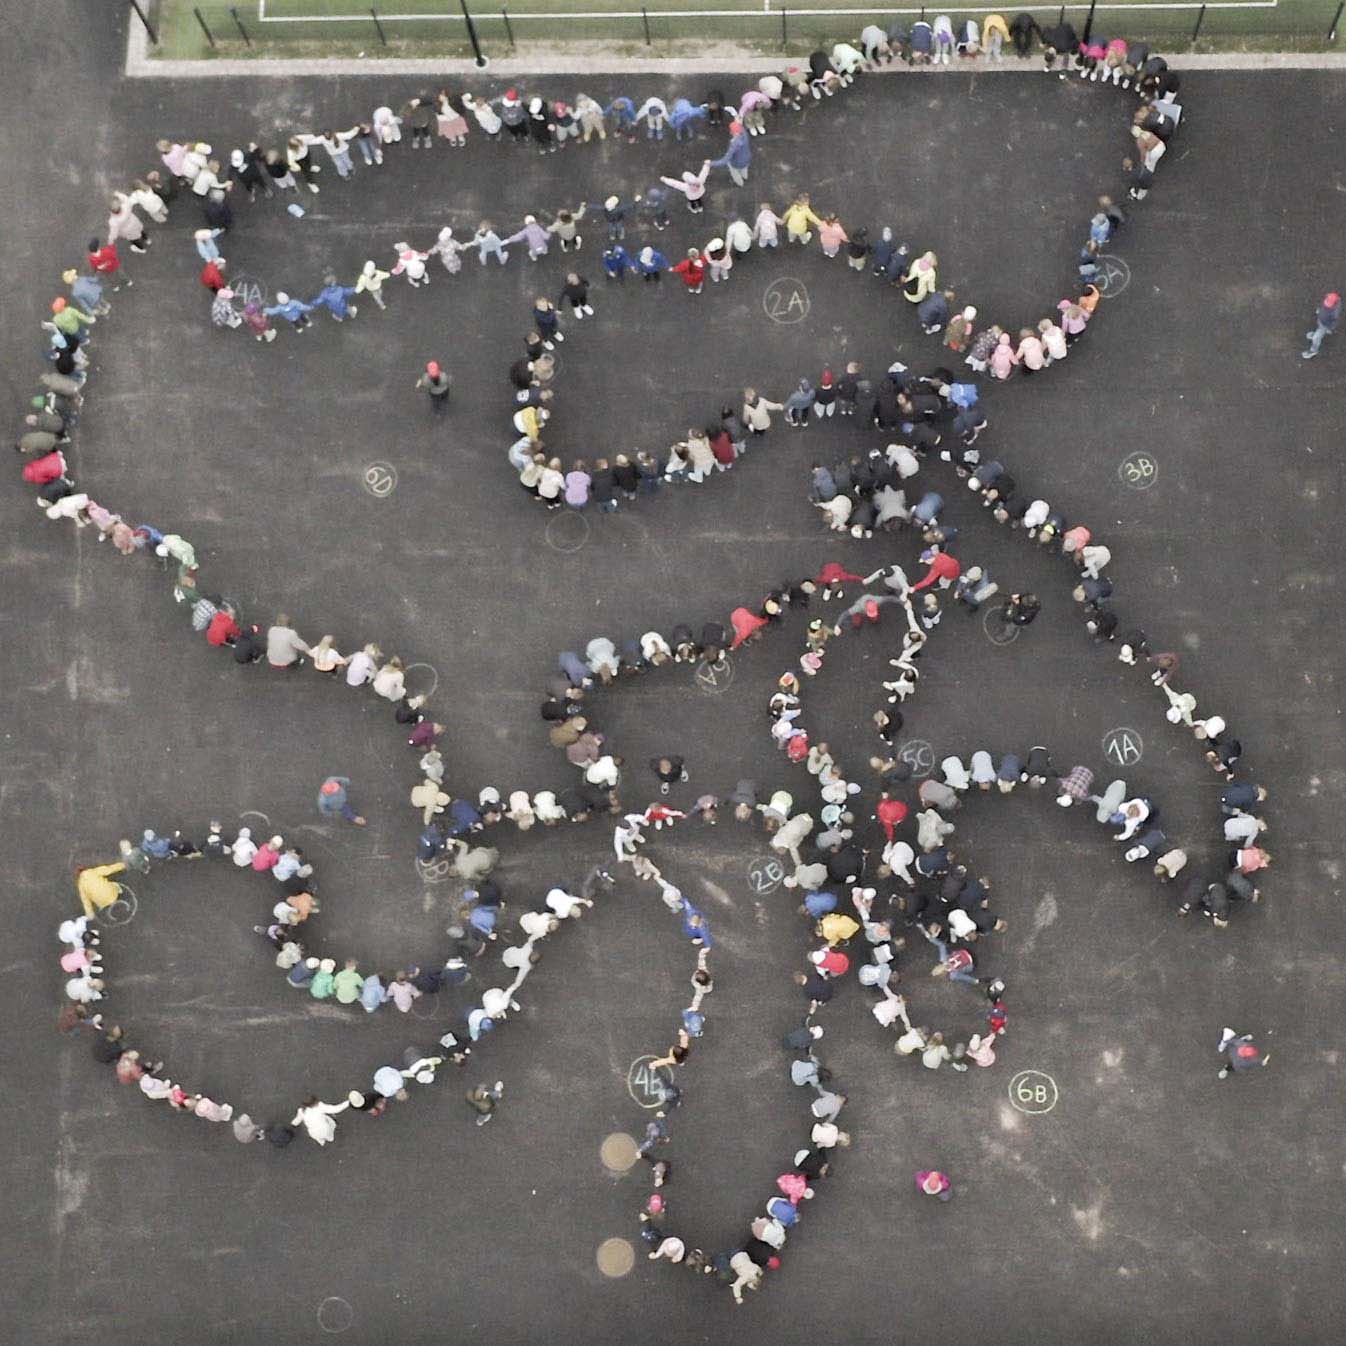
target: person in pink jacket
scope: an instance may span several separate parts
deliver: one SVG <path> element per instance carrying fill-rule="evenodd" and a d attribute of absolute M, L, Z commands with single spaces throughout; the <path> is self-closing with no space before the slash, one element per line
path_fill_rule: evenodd
<path fill-rule="evenodd" d="M 835 214 L 828 214 L 819 226 L 819 237 L 824 255 L 830 258 L 837 256 L 841 245 L 849 241 L 846 232 Z"/>
<path fill-rule="evenodd" d="M 1069 299 L 1064 299 L 1059 302 L 1057 307 L 1062 316 L 1060 325 L 1068 342 L 1072 342 L 1082 334 L 1086 327 L 1089 319 L 1088 312 L 1076 302 Z"/>
<path fill-rule="evenodd" d="M 1002 380 L 1009 377 L 1015 365 L 1019 363 L 1019 357 L 1011 345 L 1011 338 L 1007 332 L 1002 333 L 997 344 L 993 350 L 989 362 L 989 370 L 993 378 Z"/>
<path fill-rule="evenodd" d="M 1043 345 L 1035 330 L 1031 328 L 1021 329 L 1019 343 L 1016 353 L 1016 361 L 1021 363 L 1025 373 L 1035 373 L 1045 368 L 1047 362 Z"/>

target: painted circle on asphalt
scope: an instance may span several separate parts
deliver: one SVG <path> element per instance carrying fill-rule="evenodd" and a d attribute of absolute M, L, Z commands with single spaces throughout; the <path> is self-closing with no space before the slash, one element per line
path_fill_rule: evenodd
<path fill-rule="evenodd" d="M 605 1137 L 600 1147 L 600 1159 L 606 1169 L 613 1173 L 623 1173 L 629 1171 L 639 1159 L 637 1143 L 632 1136 L 623 1132 L 614 1132 Z"/>
<path fill-rule="evenodd" d="M 1159 473 L 1157 462 L 1152 453 L 1137 450 L 1129 454 L 1120 461 L 1117 472 L 1122 483 L 1131 489 L 1139 491 L 1147 490 L 1157 482 Z"/>
<path fill-rule="evenodd" d="M 1102 746 L 1105 757 L 1110 762 L 1118 766 L 1129 767 L 1139 762 L 1143 755 L 1144 746 L 1142 737 L 1136 730 L 1125 726 L 1119 726 L 1109 731 L 1102 738 Z"/>
<path fill-rule="evenodd" d="M 338 1296 L 328 1296 L 319 1305 L 317 1311 L 317 1321 L 324 1332 L 336 1334 L 346 1331 L 353 1325 L 354 1319 L 353 1308 L 347 1300 Z"/>
<path fill-rule="evenodd" d="M 1131 275 L 1129 265 L 1119 256 L 1108 254 L 1099 254 L 1097 258 L 1098 274 L 1094 282 L 1102 298 L 1113 298 L 1123 292 L 1130 283 Z"/>
<path fill-rule="evenodd" d="M 653 1067 L 652 1062 L 657 1058 L 647 1054 L 635 1059 L 628 1070 L 627 1081 L 628 1091 L 635 1102 L 644 1109 L 656 1109 L 662 1106 L 664 1099 L 663 1086 L 672 1083 L 672 1077 L 666 1067 Z"/>
<path fill-rule="evenodd" d="M 138 913 L 138 900 L 134 891 L 124 884 L 119 884 L 120 895 L 117 899 L 99 913 L 99 918 L 111 926 L 120 926 L 128 924 Z"/>
<path fill-rule="evenodd" d="M 1059 1099 L 1059 1090 L 1053 1078 L 1047 1073 L 1035 1070 L 1023 1070 L 1014 1075 L 1009 1082 L 1008 1091 L 1011 1104 L 1019 1111 L 1032 1115 L 1048 1113 L 1055 1107 Z"/>
<path fill-rule="evenodd" d="M 752 892 L 759 895 L 764 895 L 775 890 L 786 877 L 786 870 L 781 861 L 774 856 L 767 855 L 754 860 L 748 870 L 748 883 Z"/>
<path fill-rule="evenodd" d="M 1012 644 L 1020 637 L 1021 629 L 1018 625 L 1005 619 L 1002 615 L 1003 607 L 995 607 L 986 610 L 983 614 L 982 623 L 983 630 L 988 640 L 994 645 L 1005 646 Z"/>
<path fill-rule="evenodd" d="M 583 513 L 572 509 L 567 509 L 549 519 L 545 532 L 546 541 L 554 550 L 564 553 L 575 553 L 584 546 L 588 539 L 590 531 L 589 521 Z"/>
<path fill-rule="evenodd" d="M 913 739 L 903 743 L 899 749 L 897 756 L 911 767 L 913 778 L 922 779 L 929 776 L 935 768 L 935 756 L 933 747 L 927 740 Z"/>
<path fill-rule="evenodd" d="M 635 1263 L 635 1250 L 628 1240 L 616 1236 L 605 1240 L 600 1244 L 596 1252 L 596 1263 L 601 1273 L 610 1278 L 619 1278 L 629 1274 Z"/>
<path fill-rule="evenodd" d="M 439 884 L 447 881 L 451 874 L 452 863 L 450 859 L 441 856 L 429 861 L 424 861 L 418 858 L 414 860 L 417 874 L 425 884 Z"/>
<path fill-rule="evenodd" d="M 440 1008 L 440 995 L 436 993 L 424 993 L 412 1002 L 411 1012 L 416 1017 L 427 1020 L 437 1018 Z"/>
<path fill-rule="evenodd" d="M 395 468 L 387 462 L 380 460 L 367 465 L 362 474 L 362 485 L 369 494 L 379 499 L 387 498 L 395 490 L 398 483 L 398 476 Z"/>
<path fill-rule="evenodd" d="M 764 293 L 762 304 L 766 316 L 774 322 L 789 325 L 803 321 L 811 310 L 811 303 L 808 291 L 803 282 L 793 277 L 785 276 L 772 281 Z"/>
<path fill-rule="evenodd" d="M 228 285 L 241 305 L 256 304 L 260 308 L 267 304 L 270 295 L 266 286 L 258 277 L 248 273 L 240 273 L 231 276 L 228 281 Z"/>
<path fill-rule="evenodd" d="M 421 695 L 430 698 L 438 687 L 439 675 L 435 666 L 425 662 L 415 662 L 407 665 L 404 670 L 404 685 L 408 695 Z M 429 685 L 424 687 L 425 678 L 411 676 L 415 670 L 423 670 L 428 674 Z"/>
<path fill-rule="evenodd" d="M 725 691 L 733 681 L 733 665 L 725 655 L 716 663 L 703 659 L 697 665 L 694 676 L 695 682 L 700 690 L 709 694 L 715 694 Z"/>

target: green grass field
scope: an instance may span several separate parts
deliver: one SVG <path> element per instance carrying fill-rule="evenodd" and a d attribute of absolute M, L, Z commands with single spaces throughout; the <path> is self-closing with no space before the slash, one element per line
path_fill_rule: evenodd
<path fill-rule="evenodd" d="M 904 9 L 870 9 L 864 0 L 799 0 L 799 10 L 772 0 L 769 7 L 736 0 L 644 0 L 645 19 L 637 0 L 467 0 L 487 55 L 507 56 L 513 42 L 520 51 L 560 42 L 600 43 L 629 54 L 688 55 L 719 45 L 765 52 L 799 52 L 856 32 L 869 21 L 885 23 Z M 232 8 L 220 0 L 158 0 L 159 55 L 174 57 L 434 56 L 468 54 L 465 26 L 455 0 L 375 0 L 378 23 L 358 0 L 243 0 Z M 1191 42 L 1201 3 L 1162 4 L 1115 0 L 1097 7 L 1095 31 L 1156 39 L 1170 50 L 1217 50 L 1223 48 L 1324 49 L 1338 0 L 1249 0 L 1207 4 L 1195 48 Z M 1088 5 L 1071 4 L 1067 12 L 1080 28 Z M 989 9 L 949 10 L 953 16 L 986 14 Z M 1033 11 L 1045 22 L 1058 11 L 1039 7 Z M 212 49 L 197 13 L 215 41 Z M 927 17 L 943 11 L 932 5 Z"/>

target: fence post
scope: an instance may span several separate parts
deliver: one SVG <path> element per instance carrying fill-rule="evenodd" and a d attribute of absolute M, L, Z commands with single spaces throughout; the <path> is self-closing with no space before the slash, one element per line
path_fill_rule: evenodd
<path fill-rule="evenodd" d="M 468 35 L 474 52 L 474 62 L 478 68 L 484 68 L 488 63 L 488 59 L 483 53 L 481 48 L 473 19 L 467 7 L 466 0 L 459 0 L 465 21 Z"/>
<path fill-rule="evenodd" d="M 157 46 L 159 41 L 156 31 L 150 22 L 145 12 L 137 0 L 130 0 L 130 4 L 142 23 L 152 43 Z"/>
<path fill-rule="evenodd" d="M 251 48 L 251 40 L 242 22 L 236 7 L 231 6 L 230 11 L 239 32 L 247 47 Z"/>
<path fill-rule="evenodd" d="M 1063 4 L 1060 8 L 1058 19 L 1058 27 L 1064 23 L 1065 5 Z"/>
<path fill-rule="evenodd" d="M 215 40 L 199 8 L 194 8 L 193 12 L 212 50 L 216 48 Z"/>
<path fill-rule="evenodd" d="M 1090 0 L 1090 5 L 1082 37 L 1082 43 L 1087 44 L 1091 35 L 1097 0 Z"/>
<path fill-rule="evenodd" d="M 377 33 L 382 45 L 386 47 L 388 45 L 386 36 L 374 7 L 370 6 L 369 12 L 376 28 Z"/>
<path fill-rule="evenodd" d="M 647 10 L 643 5 L 641 11 L 645 41 L 647 46 L 652 45 L 651 34 Z"/>
<path fill-rule="evenodd" d="M 515 40 L 510 19 L 506 9 L 502 6 L 501 15 L 505 26 L 510 49 L 513 52 L 516 48 Z"/>
<path fill-rule="evenodd" d="M 783 4 L 781 12 L 781 31 L 782 49 L 788 48 L 788 10 Z"/>
<path fill-rule="evenodd" d="M 1329 31 L 1327 41 L 1330 43 L 1335 43 L 1337 34 L 1338 25 L 1344 9 L 1346 9 L 1346 0 L 1341 0 L 1338 6 Z"/>
<path fill-rule="evenodd" d="M 1207 6 L 1202 2 L 1191 36 L 1191 45 L 1195 46 L 1203 23 Z"/>

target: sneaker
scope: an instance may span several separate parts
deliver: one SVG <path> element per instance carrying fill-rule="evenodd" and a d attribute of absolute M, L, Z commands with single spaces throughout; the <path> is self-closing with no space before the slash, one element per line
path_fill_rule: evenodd
<path fill-rule="evenodd" d="M 583 307 L 583 311 L 586 316 L 594 316 L 594 308 L 586 303 Z"/>

